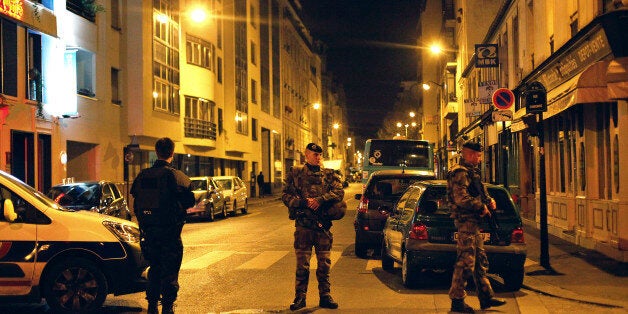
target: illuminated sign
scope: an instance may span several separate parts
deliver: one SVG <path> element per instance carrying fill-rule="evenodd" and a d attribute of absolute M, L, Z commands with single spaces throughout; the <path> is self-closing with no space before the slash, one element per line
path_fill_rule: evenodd
<path fill-rule="evenodd" d="M 17 19 L 21 20 L 24 14 L 23 1 L 24 0 L 0 0 L 0 13 L 10 16 Z"/>

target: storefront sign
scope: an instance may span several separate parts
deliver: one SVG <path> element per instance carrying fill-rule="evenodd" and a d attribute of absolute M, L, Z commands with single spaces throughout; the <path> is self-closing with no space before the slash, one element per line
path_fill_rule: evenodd
<path fill-rule="evenodd" d="M 4 14 L 17 19 L 21 20 L 24 14 L 24 7 L 23 0 L 0 0 L 0 13 Z"/>
<path fill-rule="evenodd" d="M 576 43 L 564 56 L 556 60 L 536 79 L 545 86 L 548 91 L 559 85 L 566 80 L 579 73 L 586 67 L 594 62 L 599 60 L 611 53 L 611 49 L 603 29 L 600 28 L 589 36 L 585 37 L 580 43 Z"/>
<path fill-rule="evenodd" d="M 475 44 L 476 68 L 489 68 L 498 67 L 499 63 L 498 58 L 498 44 Z"/>
<path fill-rule="evenodd" d="M 489 81 L 479 82 L 478 84 L 479 102 L 483 104 L 489 104 L 492 102 L 491 98 L 494 92 L 498 87 L 497 80 L 491 80 Z"/>

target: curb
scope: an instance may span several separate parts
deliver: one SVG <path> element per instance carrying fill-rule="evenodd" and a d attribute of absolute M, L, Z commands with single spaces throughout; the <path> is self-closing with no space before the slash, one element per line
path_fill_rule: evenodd
<path fill-rule="evenodd" d="M 622 304 L 611 302 L 608 299 L 583 295 L 558 287 L 527 275 L 526 274 L 524 281 L 522 288 L 538 293 L 553 297 L 577 302 L 587 304 L 610 308 L 626 308 L 628 305 L 621 301 Z"/>

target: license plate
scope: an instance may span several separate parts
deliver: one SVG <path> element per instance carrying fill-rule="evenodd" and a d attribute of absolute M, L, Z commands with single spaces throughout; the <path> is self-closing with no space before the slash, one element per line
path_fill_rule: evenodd
<path fill-rule="evenodd" d="M 491 234 L 489 233 L 480 233 L 481 237 L 482 236 L 485 243 L 490 241 L 490 238 Z M 454 240 L 456 240 L 460 237 L 459 236 L 458 232 L 455 232 L 454 235 Z"/>

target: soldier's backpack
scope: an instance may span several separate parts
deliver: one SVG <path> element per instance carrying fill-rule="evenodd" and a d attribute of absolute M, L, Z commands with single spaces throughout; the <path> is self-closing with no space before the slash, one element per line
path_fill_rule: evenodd
<path fill-rule="evenodd" d="M 174 169 L 170 167 L 155 167 L 142 170 L 136 179 L 132 193 L 134 197 L 134 209 L 139 225 L 160 225 L 178 223 L 184 222 L 185 217 L 185 212 L 188 204 L 180 204 L 177 193 L 172 191 L 171 187 L 176 185 L 176 179 Z"/>

